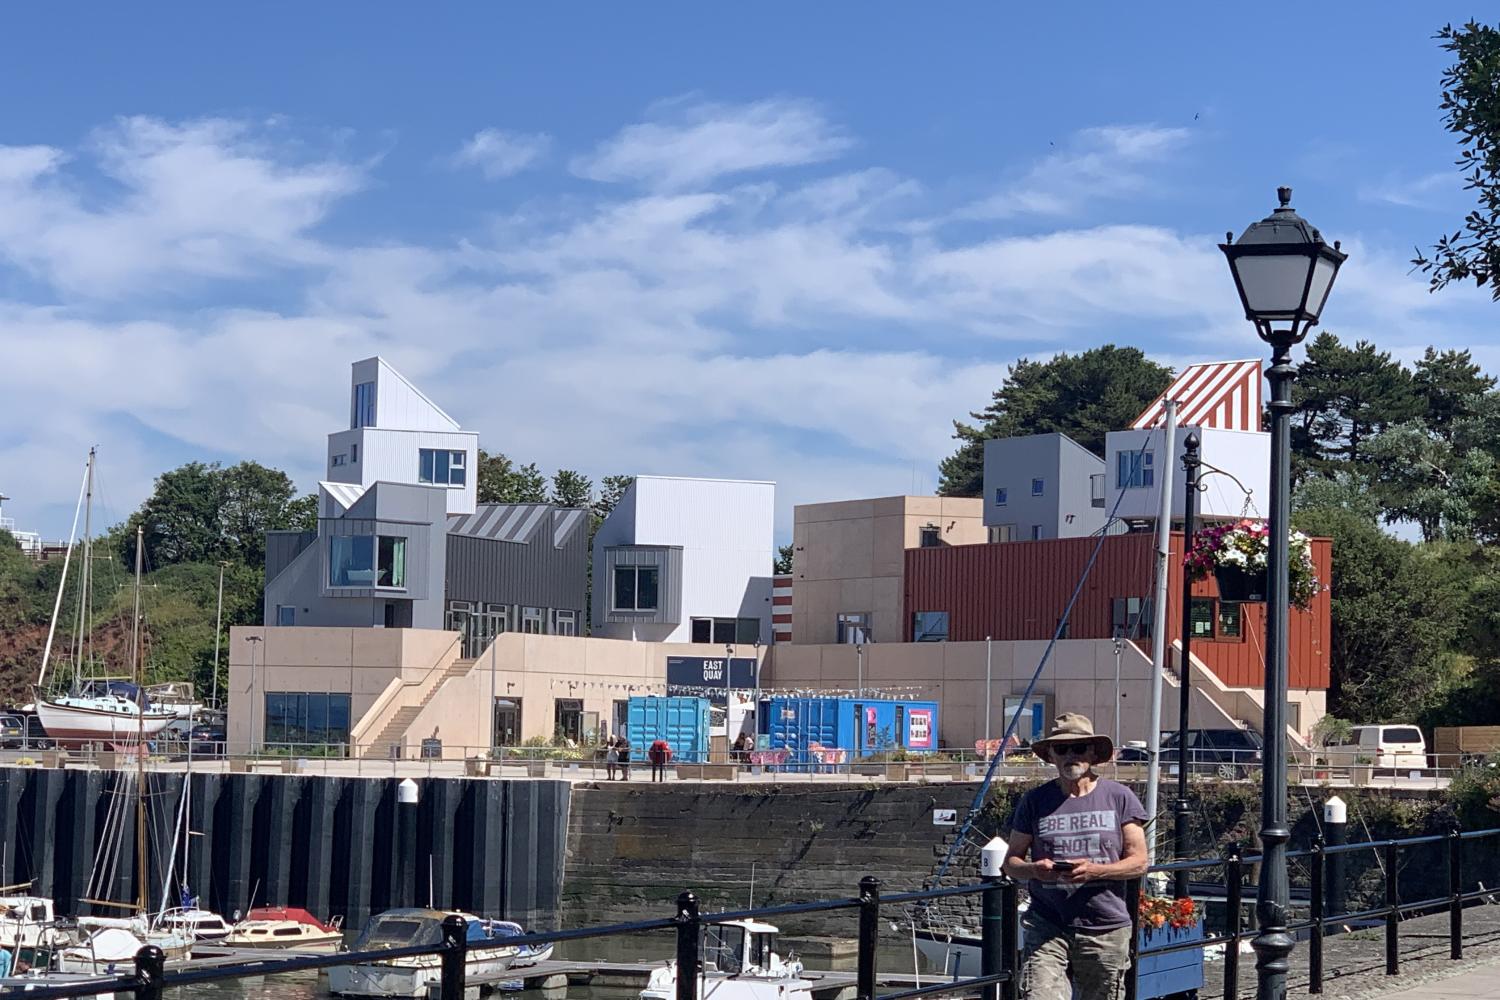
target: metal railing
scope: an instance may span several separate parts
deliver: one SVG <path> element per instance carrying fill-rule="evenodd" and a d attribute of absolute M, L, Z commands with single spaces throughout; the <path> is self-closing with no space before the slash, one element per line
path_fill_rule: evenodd
<path fill-rule="evenodd" d="M 494 938 L 495 945 L 537 945 L 672 929 L 676 936 L 676 1000 L 698 1000 L 705 926 L 740 919 L 766 919 L 850 910 L 858 910 L 858 948 L 855 983 L 858 1000 L 899 1000 L 948 994 L 977 995 L 984 1000 L 1015 1000 L 1022 963 L 1018 884 L 1007 878 L 882 896 L 879 879 L 864 877 L 855 897 L 704 914 L 690 890 L 677 896 L 673 917 Z M 1450 960 L 1463 958 L 1465 904 L 1494 897 L 1494 890 L 1464 888 L 1463 845 L 1500 836 L 1500 828 L 1328 846 L 1317 840 L 1309 849 L 1289 852 L 1289 859 L 1308 859 L 1310 872 L 1309 916 L 1288 926 L 1291 933 L 1307 933 L 1309 993 L 1322 993 L 1325 936 L 1338 924 L 1380 920 L 1384 925 L 1385 975 L 1400 972 L 1400 925 L 1402 918 L 1447 910 Z M 439 956 L 441 1000 L 458 1000 L 464 993 L 469 945 L 465 918 L 451 914 L 442 924 L 442 940 L 435 944 L 290 958 L 270 958 L 232 965 L 167 970 L 162 950 L 150 945 L 139 950 L 132 975 L 46 987 L 43 979 L 25 995 L 36 1000 L 90 996 L 105 991 L 133 995 L 140 1000 L 160 1000 L 165 988 L 422 956 Z M 934 900 L 981 894 L 980 975 L 878 994 L 877 950 L 882 907 L 905 907 L 907 914 L 919 912 Z M 1224 945 L 1222 995 L 1231 1000 L 1239 995 L 1240 967 L 1239 942 L 1255 934 L 1242 923 L 1246 869 L 1261 859 L 1232 848 L 1221 857 L 1170 862 L 1153 866 L 1151 874 L 1210 869 L 1223 871 L 1226 902 L 1224 929 L 1215 935 L 1138 950 L 1136 933 L 1131 936 L 1132 973 L 1127 977 L 1126 1000 L 1136 1000 L 1139 959 Z M 1382 905 L 1346 912 L 1329 912 L 1327 887 L 1330 862 L 1359 851 L 1377 851 L 1386 875 Z M 1399 861 L 1403 848 L 1444 845 L 1447 861 L 1446 893 L 1418 901 L 1400 900 Z M 1133 924 L 1137 922 L 1140 879 L 1125 886 Z"/>

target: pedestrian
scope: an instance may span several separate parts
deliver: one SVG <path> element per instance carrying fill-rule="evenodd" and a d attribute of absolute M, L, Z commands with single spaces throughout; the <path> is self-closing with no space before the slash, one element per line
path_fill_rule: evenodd
<path fill-rule="evenodd" d="M 630 773 L 630 758 L 631 748 L 627 739 L 622 735 L 617 740 L 616 745 L 618 756 L 618 764 L 623 780 L 628 782 Z"/>
<path fill-rule="evenodd" d="M 648 750 L 648 756 L 651 766 L 651 778 L 652 782 L 664 781 L 666 764 L 670 762 L 672 753 L 669 743 L 663 739 L 657 739 L 650 746 Z"/>
<path fill-rule="evenodd" d="M 1127 906 L 1128 885 L 1147 871 L 1146 812 L 1135 794 L 1123 784 L 1097 776 L 1093 768 L 1112 759 L 1114 748 L 1109 737 L 1094 733 L 1090 718 L 1068 712 L 1058 717 L 1046 738 L 1032 744 L 1037 756 L 1056 767 L 1057 778 L 1024 794 L 1012 817 L 1005 871 L 1014 879 L 1027 879 L 1031 903 L 1022 920 L 1024 943 L 1020 982 L 1021 1000 L 1119 1000 L 1130 961 L 1131 920 Z"/>
<path fill-rule="evenodd" d="M 608 780 L 616 780 L 617 764 L 619 757 L 617 745 L 615 741 L 611 740 L 607 746 L 605 754 L 605 758 Z"/>

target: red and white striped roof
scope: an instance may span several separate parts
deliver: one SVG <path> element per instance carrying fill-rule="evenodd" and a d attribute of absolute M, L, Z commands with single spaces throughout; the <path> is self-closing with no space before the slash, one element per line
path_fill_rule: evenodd
<path fill-rule="evenodd" d="M 1162 396 L 1157 398 L 1131 425 L 1133 430 L 1160 427 L 1164 422 L 1164 399 L 1175 399 L 1178 403 L 1178 425 L 1258 432 L 1262 430 L 1262 385 L 1261 360 L 1255 359 L 1190 365 L 1180 373 Z"/>

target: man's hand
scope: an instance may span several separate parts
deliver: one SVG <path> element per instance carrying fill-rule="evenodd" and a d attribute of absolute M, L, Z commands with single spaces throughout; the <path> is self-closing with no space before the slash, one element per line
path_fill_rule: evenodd
<path fill-rule="evenodd" d="M 1072 883 L 1081 883 L 1099 879 L 1105 877 L 1100 864 L 1089 860 L 1074 860 L 1072 870 L 1057 873 L 1061 881 Z"/>
<path fill-rule="evenodd" d="M 1066 873 L 1055 870 L 1053 859 L 1043 859 L 1030 864 L 1033 871 L 1031 877 L 1041 882 L 1054 883 L 1066 878 Z"/>

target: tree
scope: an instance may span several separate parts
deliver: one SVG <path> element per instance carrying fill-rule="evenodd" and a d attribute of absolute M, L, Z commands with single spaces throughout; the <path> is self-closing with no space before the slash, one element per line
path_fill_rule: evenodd
<path fill-rule="evenodd" d="M 1387 523 L 1410 521 L 1418 525 L 1425 542 L 1471 539 L 1484 530 L 1500 503 L 1500 467 L 1488 451 L 1433 434 L 1422 421 L 1393 426 L 1369 441 L 1367 453 L 1375 470 L 1373 484 Z"/>
<path fill-rule="evenodd" d="M 1433 292 L 1453 282 L 1473 281 L 1478 287 L 1489 286 L 1493 297 L 1500 302 L 1500 193 L 1500 30 L 1471 21 L 1459 28 L 1446 24 L 1436 36 L 1456 58 L 1441 79 L 1445 128 L 1459 137 L 1460 150 L 1455 162 L 1478 203 L 1452 235 L 1443 235 L 1431 249 L 1431 258 L 1419 250 L 1412 263 L 1429 276 Z"/>
<path fill-rule="evenodd" d="M 543 503 L 548 501 L 547 480 L 534 463 L 518 467 L 506 456 L 500 453 L 490 454 L 481 449 L 479 455 L 476 489 L 477 502 L 488 504 Z"/>
<path fill-rule="evenodd" d="M 776 575 L 785 575 L 793 573 L 794 557 L 794 545 L 790 543 L 779 547 L 772 572 Z"/>
<path fill-rule="evenodd" d="M 1378 352 L 1372 343 L 1360 340 L 1352 348 L 1344 346 L 1334 334 L 1322 332 L 1310 343 L 1293 388 L 1293 402 L 1298 414 L 1293 436 L 1294 453 L 1299 460 L 1299 479 L 1309 471 L 1328 468 L 1330 462 L 1360 463 L 1362 446 L 1367 438 L 1392 424 L 1411 419 L 1420 413 L 1421 405 L 1408 372 L 1386 352 Z"/>
<path fill-rule="evenodd" d="M 1415 363 L 1412 378 L 1413 387 L 1422 407 L 1423 420 L 1428 428 L 1439 437 L 1451 441 L 1454 424 L 1480 415 L 1485 397 L 1494 389 L 1497 379 L 1483 374 L 1468 350 L 1450 350 L 1439 352 L 1429 345 L 1421 359 Z"/>
<path fill-rule="evenodd" d="M 634 481 L 634 477 L 625 475 L 611 475 L 603 478 L 598 496 L 594 503 L 594 516 L 599 523 L 610 514 Z"/>
<path fill-rule="evenodd" d="M 127 521 L 126 530 L 120 533 L 121 554 L 127 566 L 134 563 L 134 533 L 137 526 L 143 527 L 147 563 L 152 569 L 181 563 L 215 562 L 223 558 L 257 566 L 264 561 L 266 531 L 307 525 L 308 499 L 294 499 L 295 491 L 290 479 L 282 472 L 249 460 L 226 469 L 215 463 L 191 462 L 158 476 L 151 495 Z"/>
<path fill-rule="evenodd" d="M 1125 428 L 1171 384 L 1172 370 L 1147 359 L 1139 349 L 1104 345 L 1073 356 L 1062 352 L 1042 363 L 1022 358 L 1010 367 L 1004 384 L 993 393 L 992 400 L 984 410 L 970 413 L 977 425 L 954 421 L 954 438 L 962 443 L 954 454 L 941 461 L 939 493 L 945 496 L 978 496 L 983 490 L 983 443 L 986 439 L 1055 432 L 1062 432 L 1098 455 L 1103 453 L 1106 432 Z"/>
<path fill-rule="evenodd" d="M 585 509 L 590 507 L 593 490 L 593 483 L 589 478 L 576 471 L 567 469 L 559 469 L 553 474 L 551 502 L 561 507 Z"/>

